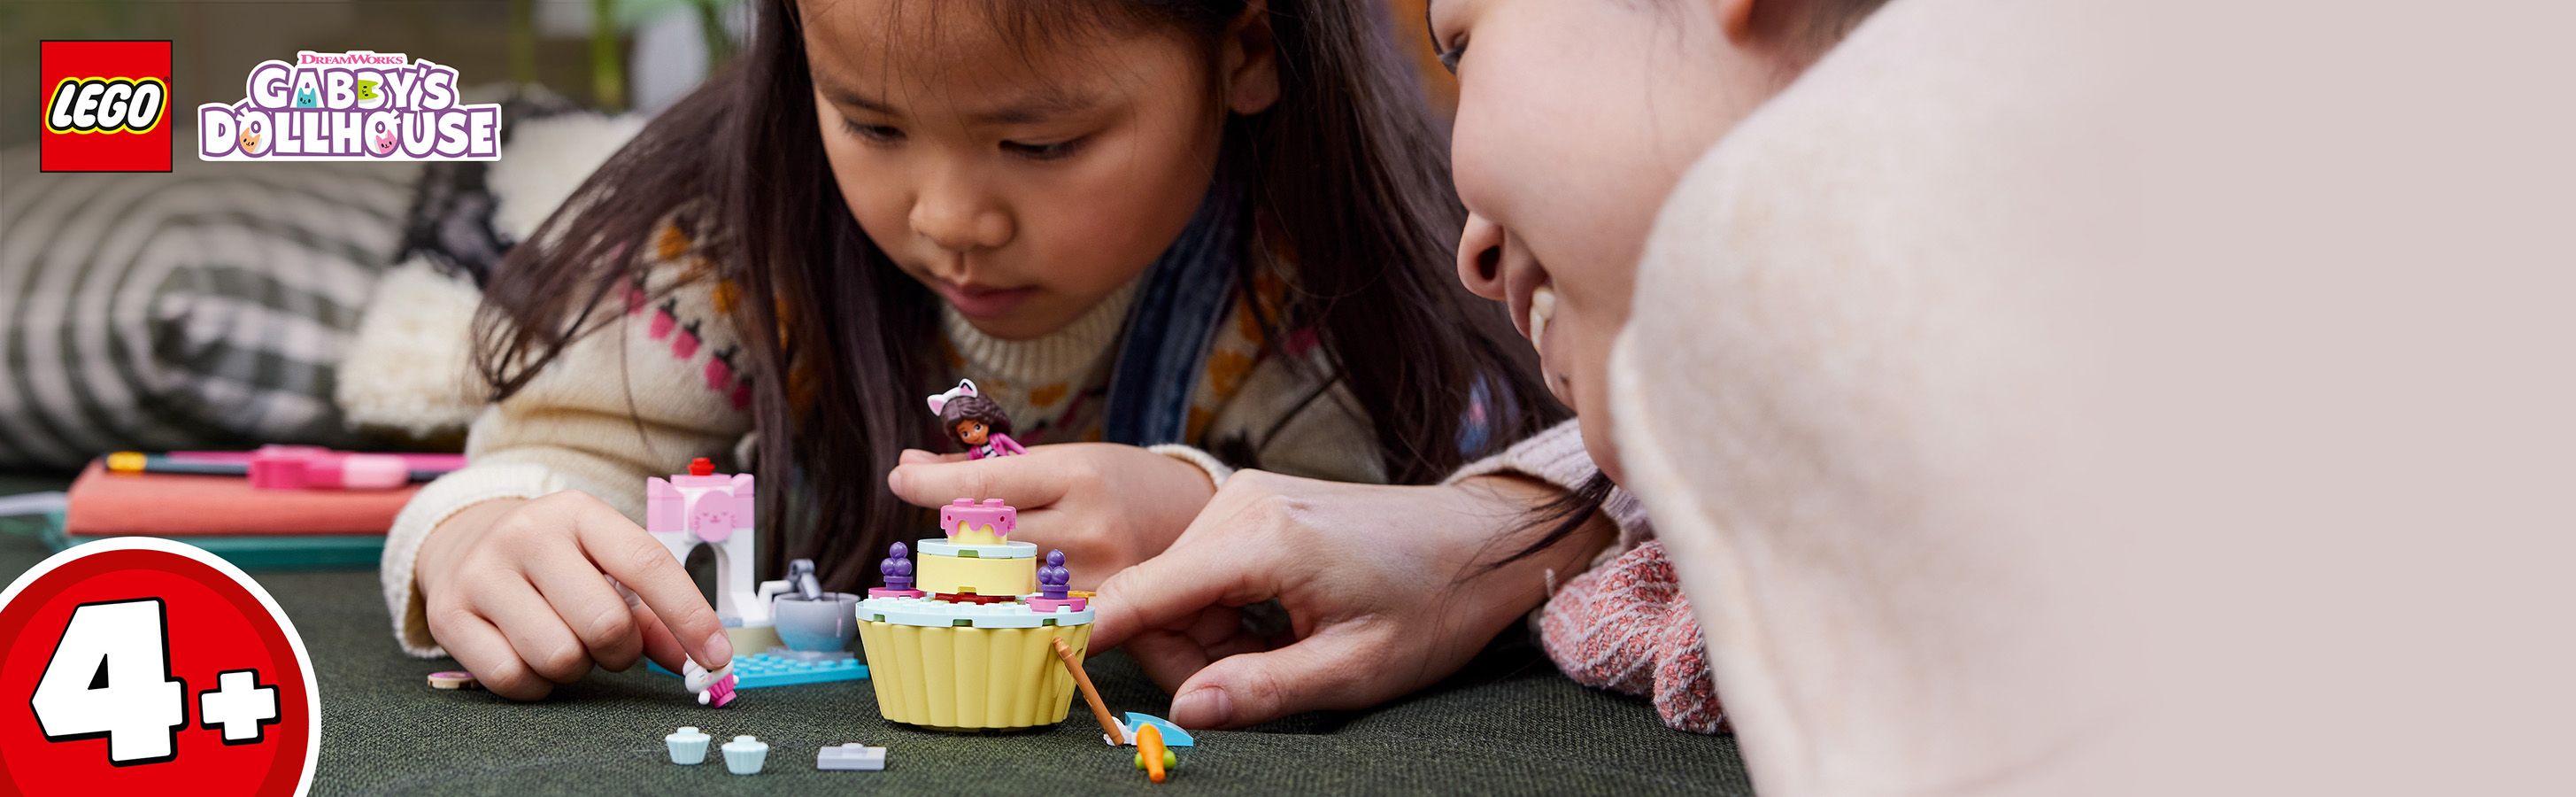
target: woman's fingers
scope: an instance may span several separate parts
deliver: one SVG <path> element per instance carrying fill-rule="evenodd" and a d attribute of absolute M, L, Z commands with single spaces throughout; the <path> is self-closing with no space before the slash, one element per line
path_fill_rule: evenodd
<path fill-rule="evenodd" d="M 1207 666 L 1212 660 L 1205 647 L 1178 633 L 1166 631 L 1148 631 L 1134 635 L 1122 647 L 1139 665 L 1140 669 L 1161 689 L 1177 690 L 1188 678 Z"/>
<path fill-rule="evenodd" d="M 1114 647 L 1136 634 L 1151 629 L 1182 629 L 1199 620 L 1200 611 L 1211 607 L 1238 607 L 1280 597 L 1280 581 L 1316 567 L 1315 552 L 1297 550 L 1265 498 L 1238 499 L 1221 492 L 1217 500 L 1211 501 L 1166 551 L 1109 577 L 1098 591 L 1106 598 L 1097 605 L 1093 645 L 1103 649 Z"/>
<path fill-rule="evenodd" d="M 1388 678 L 1352 663 L 1383 659 L 1370 646 L 1384 647 L 1383 638 L 1349 626 L 1337 626 L 1277 650 L 1237 655 L 1217 659 L 1191 677 L 1175 692 L 1171 720 L 1185 728 L 1228 728 L 1254 724 L 1305 711 L 1355 708 L 1374 705 L 1417 686 L 1412 680 Z"/>
<path fill-rule="evenodd" d="M 1183 543 L 1158 556 L 1135 565 L 1106 580 L 1099 591 L 1103 599 L 1095 603 L 1095 627 L 1092 643 L 1098 649 L 1114 648 L 1142 632 L 1159 629 L 1184 631 L 1200 621 L 1206 609 L 1239 606 L 1275 597 L 1272 578 L 1277 569 L 1255 561 L 1257 554 L 1220 550 L 1221 545 Z"/>

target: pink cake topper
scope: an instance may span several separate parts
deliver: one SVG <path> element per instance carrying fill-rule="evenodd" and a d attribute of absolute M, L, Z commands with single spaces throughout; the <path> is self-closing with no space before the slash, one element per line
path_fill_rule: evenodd
<path fill-rule="evenodd" d="M 981 531 L 988 527 L 998 542 L 1007 542 L 1009 534 L 1015 530 L 1016 510 L 1001 499 L 985 499 L 980 504 L 973 499 L 961 498 L 941 509 L 940 524 L 944 533 L 952 539 L 960 535 L 961 525 L 970 531 Z"/>

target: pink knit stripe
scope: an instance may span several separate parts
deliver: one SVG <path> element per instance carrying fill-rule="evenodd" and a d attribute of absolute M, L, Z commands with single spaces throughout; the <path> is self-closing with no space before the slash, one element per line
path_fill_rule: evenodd
<path fill-rule="evenodd" d="M 1540 612 L 1541 645 L 1570 678 L 1587 686 L 1649 697 L 1668 726 L 1689 732 L 1714 733 L 1724 727 L 1724 717 L 1706 661 L 1704 636 L 1659 541 L 1649 541 L 1569 581 Z"/>

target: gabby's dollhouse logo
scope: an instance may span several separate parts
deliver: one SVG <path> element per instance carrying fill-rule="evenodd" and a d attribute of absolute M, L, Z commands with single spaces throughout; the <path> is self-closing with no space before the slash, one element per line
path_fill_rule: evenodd
<path fill-rule="evenodd" d="M 209 103 L 198 106 L 199 156 L 206 161 L 296 160 L 315 161 L 467 161 L 500 159 L 500 107 L 496 104 L 459 104 L 457 70 L 434 62 L 369 51 L 322 53 L 303 51 L 292 64 L 275 60 L 263 61 L 248 73 L 244 100 L 230 104 Z"/>

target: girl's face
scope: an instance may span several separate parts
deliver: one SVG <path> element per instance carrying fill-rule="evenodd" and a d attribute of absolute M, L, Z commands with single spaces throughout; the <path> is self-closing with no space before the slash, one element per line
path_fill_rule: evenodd
<path fill-rule="evenodd" d="M 962 420 L 955 425 L 956 434 L 961 443 L 971 446 L 980 445 L 986 442 L 988 435 L 988 428 L 984 423 L 972 420 Z"/>
<path fill-rule="evenodd" d="M 1432 41 L 1453 61 L 1461 88 L 1452 145 L 1454 176 L 1470 217 L 1459 247 L 1459 277 L 1480 296 L 1508 303 L 1517 326 L 1536 345 L 1549 389 L 1579 415 L 1591 457 L 1615 480 L 1620 474 L 1607 411 L 1607 363 L 1613 339 L 1628 314 L 1635 263 L 1659 206 L 1683 171 L 1717 138 L 1779 89 L 1793 67 L 1748 20 L 1754 0 L 1613 3 L 1560 0 L 1431 0 Z M 1738 14 L 1736 26 L 1719 22 L 1726 14 Z"/>
<path fill-rule="evenodd" d="M 933 0 L 832 0 L 801 4 L 801 20 L 822 139 L 842 195 L 862 229 L 902 270 L 943 297 L 979 330 L 1004 339 L 1030 339 L 1059 330 L 1140 274 L 1179 236 L 1209 187 L 1227 112 L 1252 113 L 1265 108 L 1277 92 L 1266 49 L 1243 46 L 1262 37 L 1225 36 L 1214 53 L 1174 32 L 1094 29 L 1023 42 L 1005 37 L 978 4 Z"/>

